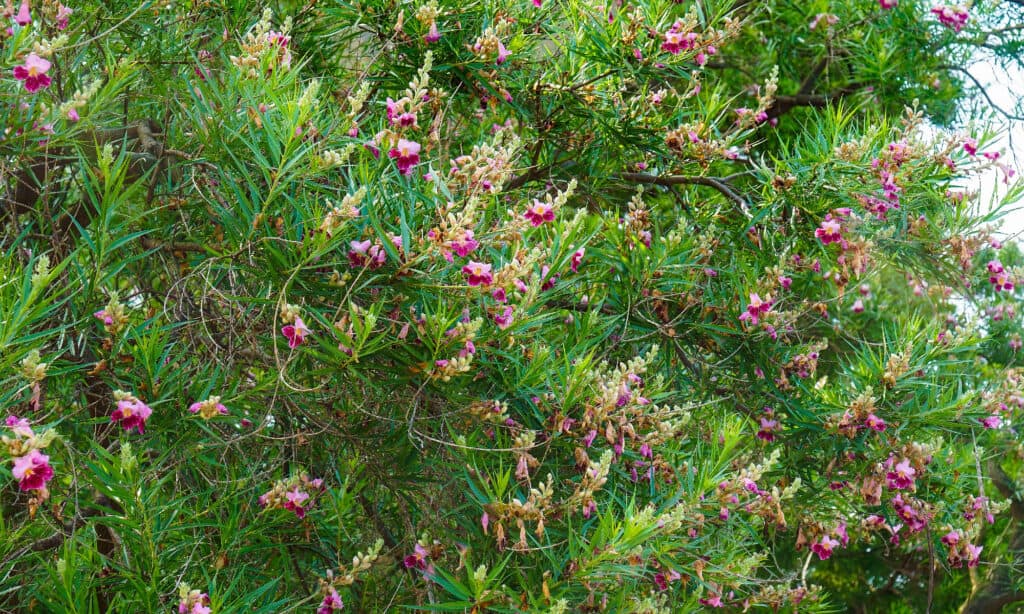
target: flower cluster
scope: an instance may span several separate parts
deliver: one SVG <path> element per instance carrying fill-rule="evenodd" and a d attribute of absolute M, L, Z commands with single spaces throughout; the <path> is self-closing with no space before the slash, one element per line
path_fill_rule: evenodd
<path fill-rule="evenodd" d="M 1014 289 L 1014 283 L 1002 265 L 998 260 L 991 260 L 986 265 L 989 275 L 989 281 L 997 292 L 1001 290 L 1010 291 Z"/>
<path fill-rule="evenodd" d="M 190 412 L 198 415 L 205 420 L 221 415 L 228 415 L 228 408 L 222 404 L 219 396 L 212 396 L 205 400 L 193 403 L 189 408 Z"/>
<path fill-rule="evenodd" d="M 288 342 L 289 347 L 293 349 L 301 345 L 312 332 L 306 325 L 300 314 L 300 309 L 294 305 L 284 304 L 281 310 L 281 319 L 285 324 L 280 331 Z"/>
<path fill-rule="evenodd" d="M 248 32 L 240 45 L 242 54 L 238 56 L 230 56 L 231 63 L 242 71 L 247 78 L 257 78 L 278 68 L 287 70 L 291 65 L 292 56 L 289 46 L 291 40 L 288 34 L 291 28 L 291 17 L 286 17 L 280 32 L 272 29 L 273 11 L 268 8 L 263 11 L 261 20 Z"/>
<path fill-rule="evenodd" d="M 102 322 L 107 333 L 111 335 L 116 335 L 126 327 L 129 321 L 125 311 L 124 305 L 120 302 L 116 294 L 112 293 L 109 302 L 105 308 L 94 313 L 93 316 Z"/>
<path fill-rule="evenodd" d="M 178 614 L 211 614 L 210 601 L 209 595 L 196 589 L 192 589 L 188 586 L 183 584 L 179 588 L 179 595 Z"/>
<path fill-rule="evenodd" d="M 270 490 L 258 498 L 259 505 L 265 509 L 283 509 L 291 511 L 300 519 L 304 518 L 307 512 L 315 502 L 315 497 L 326 489 L 321 478 L 310 479 L 304 471 L 288 478 L 277 481 Z"/>
<path fill-rule="evenodd" d="M 952 29 L 957 33 L 967 24 L 969 17 L 968 9 L 961 5 L 944 5 L 932 8 L 931 13 L 937 16 L 940 23 L 948 28 Z"/>

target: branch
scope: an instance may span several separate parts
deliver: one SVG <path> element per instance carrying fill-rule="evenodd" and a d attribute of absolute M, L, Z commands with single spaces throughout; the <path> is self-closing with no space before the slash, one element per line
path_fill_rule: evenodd
<path fill-rule="evenodd" d="M 701 185 L 713 188 L 740 206 L 743 212 L 750 218 L 749 205 L 743 197 L 720 179 L 714 177 L 674 175 L 658 176 L 645 173 L 626 172 L 618 175 L 623 180 L 637 183 L 659 185 L 669 187 L 680 185 Z"/>
<path fill-rule="evenodd" d="M 1 562 L 4 566 L 9 562 L 20 557 L 29 552 L 37 552 L 52 549 L 59 546 L 78 529 L 82 527 L 88 519 L 97 516 L 104 515 L 108 510 L 116 510 L 118 504 L 104 495 L 100 495 L 95 502 L 96 507 L 89 508 L 76 515 L 73 519 L 65 523 L 62 531 L 45 538 L 37 540 L 9 555 Z"/>
<path fill-rule="evenodd" d="M 1001 114 L 1007 119 L 1015 121 L 1024 121 L 1024 115 L 1016 114 L 1006 110 L 1001 107 L 994 102 L 984 85 L 973 75 L 966 69 L 962 67 L 950 65 L 944 65 L 943 68 L 959 72 L 967 76 L 975 85 L 992 108 Z M 1021 0 L 1021 5 L 1024 6 L 1024 0 Z"/>
<path fill-rule="evenodd" d="M 197 252 L 201 253 L 206 252 L 206 248 L 202 244 L 191 242 L 179 242 L 161 243 L 147 237 L 141 237 L 140 242 L 145 249 L 166 249 L 172 251 L 193 252 Z"/>
<path fill-rule="evenodd" d="M 1017 493 L 1015 483 L 1003 469 L 996 458 L 989 459 L 987 470 L 992 484 L 1000 494 L 1011 502 L 1011 514 L 1015 519 L 1024 520 L 1024 501 Z"/>
<path fill-rule="evenodd" d="M 863 83 L 852 83 L 828 94 L 819 94 L 799 93 L 795 95 L 784 95 L 776 96 L 775 101 L 766 111 L 769 118 L 776 118 L 787 113 L 794 108 L 804 106 L 815 108 L 820 108 L 854 93 L 867 86 Z"/>

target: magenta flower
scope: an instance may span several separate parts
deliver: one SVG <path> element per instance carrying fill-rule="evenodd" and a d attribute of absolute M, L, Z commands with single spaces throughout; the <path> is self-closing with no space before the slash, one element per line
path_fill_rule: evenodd
<path fill-rule="evenodd" d="M 141 435 L 144 431 L 145 423 L 151 415 L 152 411 L 150 407 L 140 400 L 131 395 L 127 395 L 120 399 L 117 404 L 115 411 L 111 414 L 111 422 L 119 422 L 126 431 L 131 431 L 134 427 Z"/>
<path fill-rule="evenodd" d="M 470 286 L 489 285 L 493 282 L 493 277 L 490 264 L 486 264 L 474 261 L 471 261 L 462 268 L 462 273 L 466 276 L 467 282 Z"/>
<path fill-rule="evenodd" d="M 941 542 L 949 547 L 953 547 L 959 542 L 960 538 L 959 532 L 954 530 L 949 532 L 941 538 Z"/>
<path fill-rule="evenodd" d="M 961 5 L 953 6 L 941 6 L 932 8 L 931 13 L 935 14 L 941 24 L 958 32 L 965 26 L 969 18 L 969 14 L 966 8 Z"/>
<path fill-rule="evenodd" d="M 24 65 L 14 67 L 13 72 L 15 79 L 24 81 L 24 87 L 28 92 L 33 93 L 50 85 L 52 79 L 45 73 L 51 68 L 51 63 L 45 59 L 40 57 L 36 53 L 31 53 L 26 57 Z"/>
<path fill-rule="evenodd" d="M 780 426 L 777 420 L 762 417 L 760 420 L 760 429 L 756 435 L 758 438 L 768 442 L 771 442 L 775 440 L 775 432 L 779 430 Z"/>
<path fill-rule="evenodd" d="M 886 10 L 895 8 L 898 4 L 898 0 L 879 0 L 880 7 Z"/>
<path fill-rule="evenodd" d="M 879 417 L 872 413 L 870 413 L 865 420 L 865 425 L 869 428 L 875 431 L 880 432 L 885 431 L 887 425 L 885 421 Z"/>
<path fill-rule="evenodd" d="M 911 488 L 914 483 L 914 479 L 916 475 L 916 470 L 912 467 L 907 459 L 903 459 L 900 463 L 896 464 L 892 471 L 887 473 L 887 480 L 889 489 L 897 489 L 901 490 Z"/>
<path fill-rule="evenodd" d="M 995 291 L 1006 290 L 1008 291 L 1013 289 L 1014 285 L 1010 279 L 1003 266 L 998 260 L 992 260 L 987 263 L 987 269 L 990 274 L 989 281 L 993 284 Z"/>
<path fill-rule="evenodd" d="M 996 429 L 1002 426 L 1002 420 L 1001 416 L 997 415 L 992 415 L 987 417 L 981 421 L 982 425 L 987 429 Z"/>
<path fill-rule="evenodd" d="M 570 267 L 571 271 L 575 273 L 578 272 L 578 268 L 581 263 L 585 253 L 585 248 L 580 248 L 573 253 L 570 262 Z"/>
<path fill-rule="evenodd" d="M 831 556 L 835 547 L 839 545 L 839 542 L 829 536 L 823 536 L 819 542 L 816 542 L 811 545 L 811 551 L 818 555 L 820 560 L 826 560 Z"/>
<path fill-rule="evenodd" d="M 462 239 L 457 241 L 456 240 L 450 241 L 449 245 L 452 251 L 462 257 L 467 257 L 470 253 L 474 251 L 479 247 L 479 243 L 474 238 L 474 232 L 471 230 L 466 230 L 463 235 Z"/>
<path fill-rule="evenodd" d="M 296 486 L 293 490 L 288 491 L 285 495 L 286 501 L 283 505 L 284 508 L 294 512 L 299 519 L 304 518 L 307 508 L 304 506 L 311 495 L 302 491 Z"/>
<path fill-rule="evenodd" d="M 316 614 L 330 614 L 335 611 L 341 610 L 344 608 L 344 604 L 338 592 L 332 586 L 324 597 L 319 608 L 317 609 Z"/>
<path fill-rule="evenodd" d="M 662 50 L 677 56 L 682 50 L 691 50 L 695 48 L 699 37 L 696 32 L 685 32 L 686 25 L 681 19 L 675 21 L 669 30 L 664 33 L 664 41 L 661 46 Z"/>
<path fill-rule="evenodd" d="M 769 295 L 764 301 L 754 292 L 749 295 L 750 301 L 745 311 L 739 316 L 739 320 L 743 322 L 749 322 L 754 325 L 759 324 L 759 318 L 770 311 L 772 306 L 772 302 Z"/>
<path fill-rule="evenodd" d="M 419 154 L 422 146 L 417 142 L 404 139 L 399 139 L 397 145 L 388 152 L 389 157 L 395 159 L 397 168 L 402 175 L 408 176 L 412 174 L 412 167 L 419 163 L 420 159 Z"/>
<path fill-rule="evenodd" d="M 980 554 L 983 548 L 984 547 L 971 544 L 967 544 L 966 548 L 966 552 L 968 560 L 968 568 L 977 567 L 980 561 Z"/>
<path fill-rule="evenodd" d="M 406 556 L 403 561 L 404 566 L 408 569 L 414 569 L 427 570 L 429 554 L 423 546 L 417 543 L 414 548 L 414 553 Z"/>
<path fill-rule="evenodd" d="M 18 12 L 14 19 L 19 26 L 25 26 L 30 24 L 32 20 L 30 13 L 30 9 L 28 0 L 23 0 L 21 4 Z"/>
<path fill-rule="evenodd" d="M 967 138 L 964 142 L 963 147 L 964 151 L 970 155 L 973 156 L 977 155 L 977 150 L 978 144 L 975 138 Z"/>
<path fill-rule="evenodd" d="M 288 341 L 289 347 L 293 349 L 302 344 L 307 336 L 311 334 L 311 330 L 305 325 L 301 317 L 296 316 L 294 324 L 285 325 L 281 330 L 282 333 Z"/>
<path fill-rule="evenodd" d="M 498 41 L 498 52 L 495 63 L 497 65 L 501 65 L 508 59 L 509 53 L 501 41 Z"/>
<path fill-rule="evenodd" d="M 545 203 L 535 199 L 533 206 L 527 209 L 524 217 L 529 220 L 534 227 L 539 226 L 545 222 L 554 221 L 554 213 L 551 204 Z"/>
<path fill-rule="evenodd" d="M 68 19 L 74 10 L 62 4 L 58 4 L 58 10 L 56 16 L 57 27 L 59 31 L 67 28 L 68 24 Z"/>
<path fill-rule="evenodd" d="M 864 304 L 862 299 L 857 298 L 850 309 L 855 313 L 860 313 L 864 312 L 865 308 Z"/>
<path fill-rule="evenodd" d="M 820 227 L 815 230 L 815 236 L 825 245 L 835 242 L 841 241 L 841 226 L 839 222 L 833 218 L 831 214 L 827 214 L 825 218 L 821 223 Z"/>
<path fill-rule="evenodd" d="M 428 32 L 424 36 L 424 41 L 427 43 L 433 43 L 438 41 L 441 36 L 437 26 L 436 21 L 432 21 L 429 28 Z"/>
<path fill-rule="evenodd" d="M 513 320 L 513 307 L 507 305 L 502 312 L 494 315 L 494 320 L 499 329 L 507 329 L 511 324 Z"/>
<path fill-rule="evenodd" d="M 6 418 L 5 425 L 12 430 L 15 435 L 28 438 L 34 436 L 34 434 L 27 419 L 19 417 L 15 415 L 10 415 Z"/>
<path fill-rule="evenodd" d="M 15 458 L 12 471 L 13 477 L 19 481 L 19 488 L 23 491 L 45 489 L 46 482 L 50 481 L 55 474 L 49 463 L 49 457 L 41 453 L 38 449 L 34 449 L 24 456 Z"/>
<path fill-rule="evenodd" d="M 189 411 L 194 414 L 198 414 L 203 418 L 207 420 L 218 415 L 228 415 L 228 409 L 221 403 L 219 396 L 213 396 L 206 400 L 193 403 L 189 408 Z"/>

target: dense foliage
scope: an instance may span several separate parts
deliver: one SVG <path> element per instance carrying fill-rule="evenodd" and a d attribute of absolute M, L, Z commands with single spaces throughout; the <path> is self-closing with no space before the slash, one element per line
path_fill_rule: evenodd
<path fill-rule="evenodd" d="M 266 7 L 241 0 L 32 2 L 6 5 L 2 38 L 0 184 L 0 405 L 4 410 L 0 540 L 0 610 L 35 612 L 288 612 L 293 611 L 652 612 L 712 609 L 995 612 L 1024 598 L 1024 468 L 1019 249 L 996 233 L 996 224 L 1023 192 L 985 125 L 992 107 L 969 62 L 1012 63 L 1024 44 L 1022 3 L 981 0 L 968 7 L 914 1 L 580 0 L 280 1 Z M 979 179 L 1003 182 L 1001 203 L 986 202 L 971 188 Z"/>

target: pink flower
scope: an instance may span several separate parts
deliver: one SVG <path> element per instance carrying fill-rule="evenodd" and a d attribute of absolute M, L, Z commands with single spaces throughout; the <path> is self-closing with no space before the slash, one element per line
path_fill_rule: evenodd
<path fill-rule="evenodd" d="M 992 260 L 987 263 L 987 269 L 990 274 L 989 281 L 993 284 L 994 288 L 997 292 L 1001 290 L 1012 290 L 1014 285 L 1005 270 L 1002 264 L 997 260 Z"/>
<path fill-rule="evenodd" d="M 966 552 L 968 559 L 968 568 L 977 567 L 980 561 L 980 554 L 983 548 L 984 547 L 971 544 L 967 544 L 966 548 Z"/>
<path fill-rule="evenodd" d="M 963 147 L 964 151 L 970 155 L 973 156 L 977 155 L 977 148 L 978 144 L 975 138 L 967 138 L 964 142 Z"/>
<path fill-rule="evenodd" d="M 983 426 L 987 429 L 996 429 L 1002 426 L 1002 420 L 1001 416 L 997 415 L 992 415 L 987 417 L 981 421 Z"/>
<path fill-rule="evenodd" d="M 763 301 L 756 292 L 749 295 L 750 301 L 745 312 L 739 316 L 739 321 L 748 321 L 754 325 L 758 324 L 760 316 L 771 311 L 772 303 L 769 296 Z"/>
<path fill-rule="evenodd" d="M 49 457 L 41 453 L 38 449 L 34 449 L 24 456 L 15 458 L 12 471 L 13 477 L 19 481 L 19 488 L 23 491 L 45 489 L 46 482 L 50 481 L 55 474 L 49 463 Z"/>
<path fill-rule="evenodd" d="M 453 240 L 449 242 L 449 246 L 458 256 L 465 257 L 479 247 L 479 243 L 474 238 L 474 232 L 471 230 L 466 230 L 461 240 Z"/>
<path fill-rule="evenodd" d="M 820 560 L 826 560 L 831 556 L 835 547 L 839 545 L 838 541 L 828 536 L 823 536 L 819 542 L 816 542 L 811 545 L 811 551 L 818 555 Z"/>
<path fill-rule="evenodd" d="M 282 333 L 288 341 L 289 347 L 294 349 L 304 342 L 306 336 L 311 334 L 311 330 L 305 325 L 301 317 L 296 316 L 294 324 L 285 325 L 281 330 Z"/>
<path fill-rule="evenodd" d="M 145 423 L 152 413 L 152 409 L 142 401 L 132 396 L 128 396 L 118 401 L 115 411 L 111 415 L 111 422 L 119 422 L 126 431 L 130 431 L 135 427 L 141 435 L 144 431 Z"/>
<path fill-rule="evenodd" d="M 539 226 L 545 222 L 554 221 L 554 213 L 551 205 L 535 199 L 533 205 L 525 212 L 524 217 L 529 220 L 534 227 Z"/>
<path fill-rule="evenodd" d="M 414 546 L 414 552 L 404 558 L 403 563 L 407 569 L 414 569 L 426 570 L 428 565 L 427 561 L 429 557 L 429 554 L 423 546 L 418 543 Z"/>
<path fill-rule="evenodd" d="M 396 147 L 390 150 L 388 154 L 391 158 L 395 159 L 397 168 L 402 175 L 408 176 L 412 174 L 412 167 L 420 162 L 419 153 L 421 149 L 421 145 L 414 141 L 409 141 L 405 139 L 399 139 Z"/>
<path fill-rule="evenodd" d="M 898 4 L 898 0 L 879 0 L 880 7 L 886 10 L 895 8 Z"/>
<path fill-rule="evenodd" d="M 14 19 L 17 24 L 21 26 L 25 26 L 31 23 L 30 7 L 29 6 L 28 0 L 23 0 L 21 4 L 18 12 Z"/>
<path fill-rule="evenodd" d="M 209 419 L 217 415 L 228 415 L 228 409 L 221 403 L 219 397 L 215 396 L 205 400 L 193 403 L 189 408 L 189 411 L 194 414 L 200 414 L 202 418 Z"/>
<path fill-rule="evenodd" d="M 508 49 L 506 49 L 501 41 L 498 41 L 498 54 L 496 58 L 495 64 L 500 65 L 504 63 L 509 55 Z"/>
<path fill-rule="evenodd" d="M 695 48 L 699 35 L 695 32 L 685 32 L 686 25 L 681 19 L 675 21 L 668 31 L 664 34 L 664 41 L 661 46 L 661 49 L 674 55 L 678 55 L 682 50 L 691 50 Z"/>
<path fill-rule="evenodd" d="M 495 324 L 502 330 L 507 329 L 511 324 L 513 320 L 513 307 L 507 305 L 500 314 L 495 314 L 494 317 Z"/>
<path fill-rule="evenodd" d="M 26 57 L 24 65 L 14 67 L 13 72 L 15 79 L 24 81 L 24 86 L 27 91 L 33 93 L 42 88 L 48 87 L 51 82 L 51 78 L 45 74 L 51 67 L 51 63 L 32 52 Z"/>
<path fill-rule="evenodd" d="M 433 43 L 438 41 L 441 36 L 437 26 L 436 21 L 432 21 L 429 28 L 428 32 L 424 36 L 424 41 L 427 43 Z"/>
<path fill-rule="evenodd" d="M 577 272 L 578 268 L 582 261 L 583 257 L 585 253 L 585 248 L 580 248 L 574 252 L 571 258 L 570 263 L 570 268 L 573 273 Z"/>
<path fill-rule="evenodd" d="M 69 16 L 74 12 L 71 8 L 67 7 L 62 4 L 58 4 L 58 10 L 56 16 L 57 26 L 58 30 L 63 30 L 67 28 Z"/>
<path fill-rule="evenodd" d="M 294 512 L 298 518 L 303 519 L 307 509 L 304 505 L 311 495 L 302 491 L 296 486 L 293 490 L 289 490 L 285 495 L 286 501 L 283 506 L 284 508 Z"/>
<path fill-rule="evenodd" d="M 827 214 L 825 218 L 821 223 L 820 227 L 815 230 L 815 236 L 825 245 L 835 242 L 841 241 L 841 226 L 839 222 L 833 218 L 831 214 Z"/>
<path fill-rule="evenodd" d="M 959 542 L 960 538 L 959 532 L 954 530 L 949 532 L 941 538 L 941 542 L 949 547 L 953 547 Z"/>
<path fill-rule="evenodd" d="M 699 599 L 699 604 L 715 608 L 725 607 L 721 600 L 721 595 L 711 592 L 708 597 Z"/>
<path fill-rule="evenodd" d="M 865 425 L 869 428 L 875 431 L 880 432 L 884 431 L 887 426 L 885 421 L 879 417 L 872 413 L 870 413 L 865 420 Z"/>
<path fill-rule="evenodd" d="M 887 473 L 888 488 L 892 489 L 907 489 L 913 486 L 916 474 L 916 470 L 911 466 L 908 459 L 903 459 L 900 463 L 896 464 L 892 471 Z"/>
<path fill-rule="evenodd" d="M 931 9 L 931 13 L 935 14 L 941 24 L 958 32 L 965 26 L 969 18 L 969 14 L 966 8 L 960 5 L 946 6 L 935 7 Z"/>
<path fill-rule="evenodd" d="M 467 282 L 470 286 L 489 285 L 493 282 L 493 276 L 491 270 L 491 265 L 474 261 L 471 261 L 462 268 L 462 273 L 466 276 Z"/>
<path fill-rule="evenodd" d="M 851 308 L 854 313 L 862 313 L 865 309 L 862 299 L 857 298 Z"/>
<path fill-rule="evenodd" d="M 330 614 L 335 611 L 344 609 L 344 604 L 338 592 L 332 586 L 324 597 L 319 608 L 317 609 L 316 614 Z"/>
<path fill-rule="evenodd" d="M 775 437 L 775 432 L 779 430 L 779 422 L 776 420 L 763 417 L 760 420 L 760 429 L 756 435 L 758 438 L 768 442 L 774 441 Z"/>
<path fill-rule="evenodd" d="M 34 434 L 27 419 L 12 415 L 10 415 L 6 418 L 5 425 L 12 430 L 14 434 L 20 437 L 33 437 Z"/>

